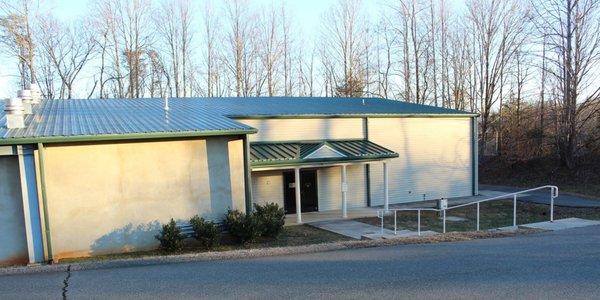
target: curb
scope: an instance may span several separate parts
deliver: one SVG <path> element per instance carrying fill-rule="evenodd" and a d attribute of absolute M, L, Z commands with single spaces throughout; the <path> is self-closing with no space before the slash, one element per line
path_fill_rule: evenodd
<path fill-rule="evenodd" d="M 12 275 L 43 273 L 66 272 L 69 267 L 71 272 L 76 271 L 117 268 L 192 262 L 196 262 L 255 258 L 313 253 L 330 251 L 400 245 L 407 244 L 426 244 L 444 242 L 453 242 L 477 239 L 511 237 L 526 234 L 544 232 L 540 230 L 518 229 L 519 230 L 508 232 L 455 232 L 442 235 L 410 237 L 393 239 L 348 241 L 296 246 L 264 248 L 233 250 L 228 251 L 195 253 L 159 256 L 148 256 L 101 261 L 93 261 L 48 265 L 23 266 L 0 268 L 0 276 Z"/>

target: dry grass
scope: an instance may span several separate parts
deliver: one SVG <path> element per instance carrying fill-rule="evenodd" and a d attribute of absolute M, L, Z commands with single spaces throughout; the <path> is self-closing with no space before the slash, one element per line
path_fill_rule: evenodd
<path fill-rule="evenodd" d="M 508 226 L 512 226 L 513 220 L 513 204 L 512 200 L 500 200 L 481 204 L 480 209 L 480 230 L 484 230 Z M 522 224 L 540 222 L 549 220 L 549 205 L 528 203 L 519 201 L 517 204 L 517 224 Z M 448 211 L 447 216 L 453 216 L 467 219 L 464 221 L 457 221 L 453 222 L 447 221 L 446 226 L 447 232 L 464 232 L 476 230 L 476 206 L 473 205 Z M 577 208 L 555 207 L 555 219 L 574 217 L 586 219 L 600 220 L 600 209 L 596 208 Z M 422 212 L 421 219 L 421 230 L 430 230 L 438 232 L 442 232 L 442 219 L 438 212 Z M 399 212 L 397 216 L 398 229 L 402 229 L 417 230 L 417 219 L 416 212 Z M 380 226 L 380 219 L 376 217 L 356 219 L 358 221 L 378 226 Z M 393 229 L 394 223 L 393 215 L 387 215 L 384 220 L 384 225 L 386 228 Z"/>

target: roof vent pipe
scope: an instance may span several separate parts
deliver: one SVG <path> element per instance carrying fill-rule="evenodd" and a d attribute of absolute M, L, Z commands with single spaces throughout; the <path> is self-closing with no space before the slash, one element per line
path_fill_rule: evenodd
<path fill-rule="evenodd" d="M 25 128 L 24 119 L 24 112 L 22 99 L 17 97 L 15 98 L 7 99 L 5 105 L 6 127 L 10 129 L 15 128 Z"/>
<path fill-rule="evenodd" d="M 17 97 L 21 98 L 22 102 L 23 110 L 24 114 L 27 115 L 32 113 L 32 100 L 31 91 L 26 89 L 24 90 L 19 90 L 17 94 Z"/>
<path fill-rule="evenodd" d="M 31 95 L 31 102 L 33 105 L 41 103 L 40 102 L 42 97 L 41 96 L 41 91 L 39 85 L 36 83 L 34 82 L 30 84 L 29 88 Z"/>
<path fill-rule="evenodd" d="M 165 111 L 169 111 L 169 99 L 167 95 L 165 95 L 164 98 L 164 109 Z"/>

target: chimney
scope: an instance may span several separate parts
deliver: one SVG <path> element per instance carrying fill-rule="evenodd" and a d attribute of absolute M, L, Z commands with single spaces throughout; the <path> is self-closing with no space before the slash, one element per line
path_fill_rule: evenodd
<path fill-rule="evenodd" d="M 167 95 L 165 93 L 164 100 L 164 109 L 165 111 L 169 111 L 169 99 Z"/>
<path fill-rule="evenodd" d="M 5 104 L 6 126 L 8 129 L 17 128 L 25 128 L 24 121 L 24 111 L 22 99 L 17 97 L 15 98 L 7 99 Z"/>
<path fill-rule="evenodd" d="M 41 96 L 41 91 L 38 84 L 34 82 L 30 84 L 29 88 L 31 95 L 31 102 L 33 105 L 41 103 L 40 102 L 42 97 Z"/>
<path fill-rule="evenodd" d="M 27 89 L 23 90 L 18 90 L 17 97 L 22 99 L 23 112 L 25 115 L 32 114 L 32 100 L 31 91 Z"/>

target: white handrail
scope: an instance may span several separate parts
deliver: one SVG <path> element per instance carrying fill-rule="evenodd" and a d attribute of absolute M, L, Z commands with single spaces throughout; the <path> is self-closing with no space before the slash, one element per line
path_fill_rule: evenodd
<path fill-rule="evenodd" d="M 397 234 L 397 211 L 417 211 L 417 227 L 418 235 L 421 235 L 421 226 L 420 222 L 421 218 L 421 211 L 431 211 L 442 212 L 443 218 L 443 233 L 446 233 L 446 211 L 449 210 L 464 207 L 475 204 L 477 205 L 477 215 L 476 224 L 477 222 L 476 230 L 480 231 L 480 203 L 513 197 L 513 227 L 517 226 L 516 218 L 517 210 L 516 212 L 517 197 L 518 195 L 549 188 L 550 190 L 550 222 L 554 221 L 553 215 L 554 211 L 554 200 L 558 195 L 558 186 L 547 185 L 516 192 L 504 194 L 499 196 L 493 197 L 445 208 L 407 208 L 385 209 L 377 210 L 377 215 L 381 220 L 381 233 L 383 236 L 385 214 L 388 214 L 393 211 L 394 215 L 394 234 Z"/>

